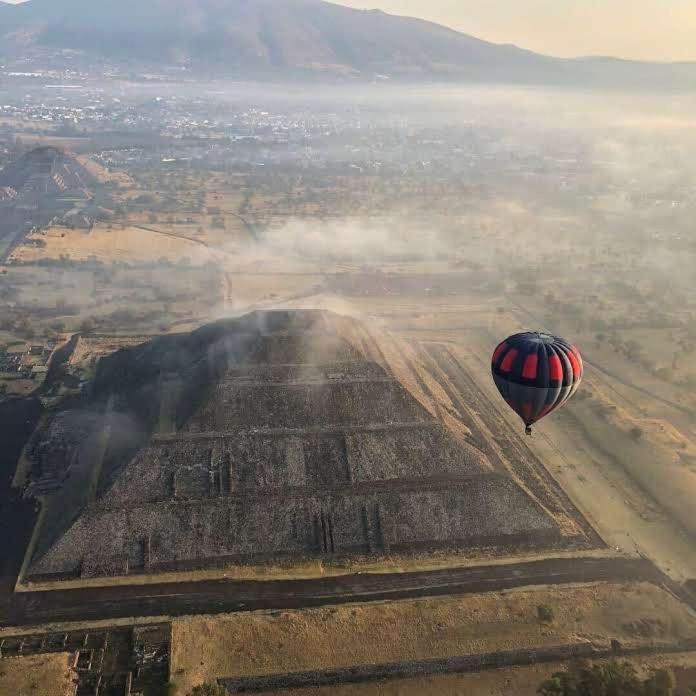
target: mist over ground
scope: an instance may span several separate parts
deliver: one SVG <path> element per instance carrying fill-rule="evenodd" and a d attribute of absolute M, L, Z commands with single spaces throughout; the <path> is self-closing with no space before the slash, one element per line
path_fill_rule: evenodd
<path fill-rule="evenodd" d="M 88 236 L 63 229 L 36 234 L 13 252 L 1 280 L 8 329 L 18 328 L 29 310 L 34 318 L 50 314 L 40 330 L 59 332 L 94 327 L 149 333 L 318 294 L 389 293 L 485 293 L 505 304 L 505 294 L 526 292 L 545 324 L 593 334 L 663 330 L 647 362 L 652 370 L 671 370 L 680 345 L 692 346 L 696 308 L 692 279 L 695 266 L 692 224 L 696 198 L 696 96 L 682 93 L 659 94 L 508 87 L 442 87 L 382 85 L 320 87 L 239 83 L 188 84 L 111 82 L 78 89 L 57 86 L 34 94 L 8 84 L 1 89 L 0 133 L 14 133 L 2 156 L 6 163 L 52 137 L 114 172 L 124 172 L 131 184 L 117 183 L 118 218 L 97 224 Z M 337 283 L 336 274 L 374 273 L 429 276 L 392 286 L 360 275 Z M 18 114 L 31 114 L 30 126 L 17 130 Z M 306 283 L 290 282 L 304 273 Z M 73 310 L 61 317 L 60 305 Z"/>
<path fill-rule="evenodd" d="M 30 583 L 15 615 L 55 617 L 53 593 L 32 590 L 74 587 L 75 606 L 57 607 L 73 620 L 81 616 L 80 589 L 91 585 L 89 610 L 128 615 L 144 611 L 195 614 L 199 578 L 221 589 L 214 611 L 238 610 L 225 580 L 254 580 L 250 596 L 269 578 L 330 583 L 334 575 L 391 583 L 390 574 L 438 570 L 436 593 L 442 593 L 444 572 L 489 579 L 499 572 L 515 586 L 501 595 L 484 586 L 496 619 L 459 607 L 462 618 L 437 619 L 438 651 L 450 635 L 452 655 L 501 650 L 553 645 L 605 646 L 608 655 L 640 644 L 659 653 L 692 636 L 686 606 L 696 573 L 693 502 L 696 491 L 696 238 L 696 96 L 491 87 L 441 88 L 385 84 L 357 87 L 95 81 L 66 86 L 19 77 L 0 87 L 0 400 L 6 412 L 23 403 L 12 448 L 25 451 L 13 480 L 17 490 L 44 501 L 38 526 L 11 513 L 12 538 L 35 539 L 24 564 Z M 191 665 L 173 652 L 170 675 L 183 693 L 204 680 L 248 674 L 227 647 L 232 633 L 255 659 L 269 649 L 269 669 L 298 670 L 298 645 L 334 645 L 335 608 L 325 610 L 321 630 L 285 611 L 263 613 L 269 632 L 242 639 L 230 622 L 256 615 L 245 602 L 243 614 L 206 618 L 205 642 L 188 619 L 175 620 L 174 641 Z M 535 425 L 532 439 L 491 380 L 491 353 L 505 337 L 522 330 L 544 331 L 566 338 L 584 358 L 582 383 L 569 402 Z M 405 600 L 382 603 L 405 628 L 397 633 L 423 641 L 421 654 L 396 641 L 384 661 L 433 658 L 432 633 L 410 630 L 425 601 L 419 597 L 417 612 L 404 619 Z M 349 621 L 339 621 L 341 640 L 370 646 L 353 609 Z M 310 669 L 343 655 L 303 649 Z M 475 532 L 500 520 L 500 530 L 530 527 L 521 537 Z M 380 497 L 393 493 L 393 520 L 383 524 Z M 128 603 L 97 600 L 127 583 Z M 393 530 L 407 530 L 408 544 L 393 543 Z M 187 579 L 181 594 L 160 583 Z M 288 641 L 290 625 L 303 626 L 305 634 Z M 365 495 L 360 508 L 336 501 Z"/>

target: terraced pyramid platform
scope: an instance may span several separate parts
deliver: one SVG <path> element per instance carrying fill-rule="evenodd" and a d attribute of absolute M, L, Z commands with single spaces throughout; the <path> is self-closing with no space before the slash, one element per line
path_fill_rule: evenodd
<path fill-rule="evenodd" d="M 435 418 L 367 349 L 359 321 L 319 311 L 257 312 L 241 318 L 212 324 L 190 334 L 160 337 L 142 345 L 120 351 L 101 361 L 92 389 L 90 408 L 104 414 L 96 446 L 80 449 L 74 457 L 99 456 L 98 484 L 92 498 L 59 529 L 45 530 L 30 567 L 30 578 L 85 577 L 208 567 L 230 563 L 264 562 L 317 555 L 406 553 L 436 549 L 465 549 L 477 546 L 549 546 L 561 539 L 558 525 L 546 509 L 511 477 L 492 467 L 486 455 Z M 128 440 L 122 423 L 134 424 Z"/>

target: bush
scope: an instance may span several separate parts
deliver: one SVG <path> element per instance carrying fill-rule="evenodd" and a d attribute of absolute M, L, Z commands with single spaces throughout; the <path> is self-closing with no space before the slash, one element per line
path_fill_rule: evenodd
<path fill-rule="evenodd" d="M 30 324 L 28 319 L 24 318 L 16 328 L 17 334 L 30 341 L 35 335 L 35 329 Z"/>
<path fill-rule="evenodd" d="M 631 438 L 636 441 L 640 440 L 643 435 L 643 431 L 639 426 L 635 426 L 631 428 L 630 433 Z"/>
<path fill-rule="evenodd" d="M 645 680 L 639 678 L 635 669 L 630 663 L 612 660 L 603 664 L 592 664 L 585 661 L 577 661 L 570 664 L 565 672 L 555 673 L 552 678 L 542 683 L 537 691 L 540 696 L 576 696 L 612 694 L 619 696 L 672 696 L 675 683 L 673 674 L 667 670 L 658 670 Z"/>
<path fill-rule="evenodd" d="M 661 367 L 656 370 L 656 376 L 660 379 L 667 382 L 673 382 L 675 378 L 674 370 L 668 367 Z"/>
<path fill-rule="evenodd" d="M 553 621 L 555 617 L 554 609 L 548 605 L 541 605 L 537 607 L 537 615 L 539 620 L 546 623 L 549 623 Z"/>
<path fill-rule="evenodd" d="M 196 686 L 190 694 L 190 696 L 228 696 L 227 690 L 223 687 L 213 682 L 209 682 L 198 686 Z"/>

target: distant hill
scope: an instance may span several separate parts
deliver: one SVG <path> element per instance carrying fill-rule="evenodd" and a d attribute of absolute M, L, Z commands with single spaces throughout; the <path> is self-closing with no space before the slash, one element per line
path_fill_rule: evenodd
<path fill-rule="evenodd" d="M 492 44 L 430 22 L 373 11 L 362 11 L 318 0 L 121 0 L 112 3 L 93 0 L 31 0 L 19 6 L 0 2 L 0 54 L 13 59 L 35 49 L 71 49 L 112 58 L 135 59 L 163 65 L 181 62 L 215 68 L 229 76 L 286 75 L 327 75 L 373 79 L 378 75 L 403 79 L 439 78 L 543 83 L 580 83 L 657 86 L 696 86 L 696 64 L 649 64 L 605 58 L 566 60 L 539 55 L 511 45 Z"/>

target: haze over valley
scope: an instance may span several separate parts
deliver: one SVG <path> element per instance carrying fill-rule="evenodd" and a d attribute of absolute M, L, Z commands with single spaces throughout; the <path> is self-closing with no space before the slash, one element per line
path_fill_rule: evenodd
<path fill-rule="evenodd" d="M 101 694 L 189 695 L 255 692 L 278 694 L 533 694 L 556 673 L 630 679 L 637 694 L 689 694 L 696 685 L 696 289 L 696 124 L 692 66 L 552 58 L 475 39 L 426 22 L 305 0 L 97 3 L 31 0 L 24 5 L 0 5 L 0 465 L 0 693 Z M 525 331 L 569 341 L 573 398 L 536 424 L 531 437 L 490 374 L 506 337 Z"/>

